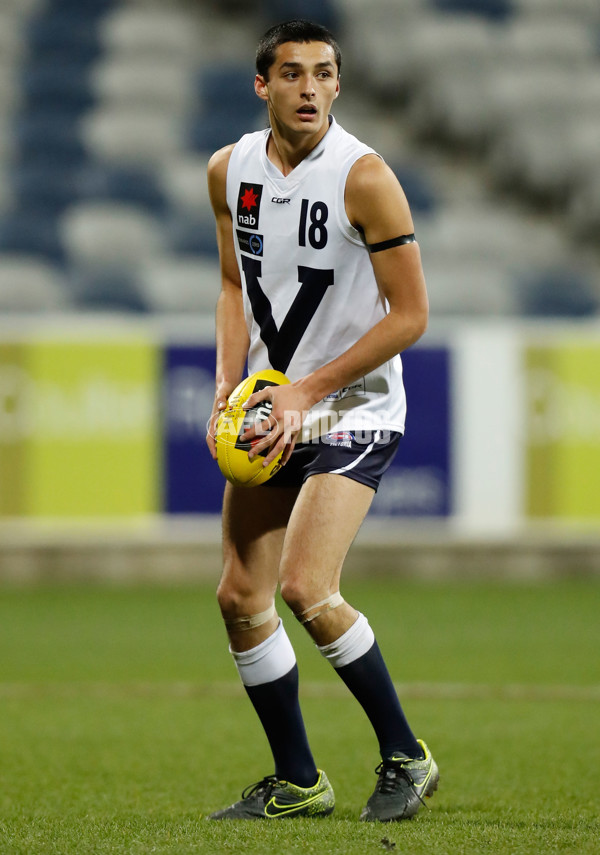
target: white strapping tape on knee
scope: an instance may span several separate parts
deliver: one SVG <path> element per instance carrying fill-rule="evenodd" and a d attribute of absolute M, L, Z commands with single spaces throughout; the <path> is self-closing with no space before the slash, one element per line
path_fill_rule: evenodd
<path fill-rule="evenodd" d="M 275 606 L 273 602 L 270 607 L 264 611 L 253 615 L 245 616 L 229 619 L 225 619 L 224 623 L 228 631 L 245 631 L 253 629 L 266 623 L 277 614 Z"/>
<path fill-rule="evenodd" d="M 301 624 L 305 624 L 317 618 L 323 614 L 337 608 L 345 602 L 339 590 L 325 599 L 295 614 L 295 616 Z M 306 615 L 316 609 L 317 610 L 314 614 Z"/>

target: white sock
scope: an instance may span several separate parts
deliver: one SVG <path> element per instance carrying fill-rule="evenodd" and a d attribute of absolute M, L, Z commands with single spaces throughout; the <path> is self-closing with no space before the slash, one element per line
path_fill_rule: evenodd
<path fill-rule="evenodd" d="M 317 647 L 320 653 L 331 663 L 334 668 L 339 668 L 349 664 L 359 658 L 370 650 L 375 640 L 374 634 L 367 619 L 363 614 L 359 613 L 356 621 L 346 632 L 335 641 L 327 645 Z"/>
<path fill-rule="evenodd" d="M 243 684 L 247 686 L 254 686 L 274 681 L 288 673 L 296 663 L 296 657 L 290 641 L 280 619 L 279 624 L 275 632 L 264 641 L 255 647 L 247 651 L 237 652 L 230 649 Z"/>

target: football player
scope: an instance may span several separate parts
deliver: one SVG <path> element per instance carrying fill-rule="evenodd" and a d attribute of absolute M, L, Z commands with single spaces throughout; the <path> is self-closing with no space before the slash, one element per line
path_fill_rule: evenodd
<path fill-rule="evenodd" d="M 364 709 L 374 729 L 381 753 L 376 787 L 360 815 L 364 821 L 409 819 L 438 785 L 438 769 L 426 744 L 412 734 L 367 617 L 343 599 L 339 583 L 344 559 L 404 432 L 406 406 L 400 353 L 421 338 L 428 320 L 428 298 L 409 206 L 395 175 L 375 151 L 338 126 L 330 111 L 340 92 L 341 54 L 336 40 L 325 28 L 307 21 L 292 21 L 271 28 L 257 46 L 255 92 L 268 108 L 269 128 L 248 134 L 212 155 L 207 173 L 216 222 L 223 283 L 216 314 L 217 365 L 213 421 L 242 377 L 247 361 L 250 373 L 271 368 L 284 372 L 292 383 L 266 388 L 248 398 L 247 407 L 269 400 L 272 409 L 250 454 L 262 454 L 266 466 L 283 450 L 283 467 L 268 483 L 250 490 L 226 484 L 223 511 L 224 564 L 218 599 L 237 669 L 267 736 L 274 759 L 274 772 L 245 790 L 240 801 L 211 815 L 211 819 L 283 818 L 327 815 L 334 809 L 334 793 L 326 775 L 315 764 L 299 706 L 296 656 L 273 601 L 278 585 L 284 601 Z M 208 444 L 215 457 L 214 438 L 209 430 Z M 255 429 L 250 427 L 243 439 L 255 439 Z"/>

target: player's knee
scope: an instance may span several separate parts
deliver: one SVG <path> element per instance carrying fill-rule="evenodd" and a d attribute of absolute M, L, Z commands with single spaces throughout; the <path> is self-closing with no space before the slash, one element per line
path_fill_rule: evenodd
<path fill-rule="evenodd" d="M 292 581 L 282 582 L 281 589 L 282 597 L 298 621 L 304 625 L 332 611 L 345 603 L 343 598 L 339 591 L 325 592 L 321 589 L 316 589 L 311 586 L 303 587 Z"/>
<path fill-rule="evenodd" d="M 322 587 L 314 587 L 297 580 L 286 580 L 281 582 L 281 596 L 294 615 L 298 615 L 329 596 L 329 591 L 324 591 Z"/>
<path fill-rule="evenodd" d="M 240 630 L 251 629 L 262 625 L 276 616 L 273 591 L 266 589 L 257 590 L 256 586 L 242 585 L 239 580 L 225 575 L 217 587 L 217 598 L 223 619 L 228 630 Z"/>
<path fill-rule="evenodd" d="M 282 580 L 280 586 L 281 597 L 294 614 L 303 607 L 303 603 L 311 600 L 311 589 L 295 580 Z"/>
<path fill-rule="evenodd" d="M 222 614 L 224 618 L 234 617 L 248 612 L 250 592 L 245 590 L 231 581 L 224 579 L 219 584 L 217 591 L 217 600 Z"/>

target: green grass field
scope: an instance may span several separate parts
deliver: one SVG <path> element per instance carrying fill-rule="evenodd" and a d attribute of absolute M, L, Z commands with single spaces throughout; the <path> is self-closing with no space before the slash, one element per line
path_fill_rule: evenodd
<path fill-rule="evenodd" d="M 318 764 L 325 768 L 336 790 L 337 810 L 328 820 L 209 824 L 204 815 L 235 800 L 245 786 L 272 771 L 266 743 L 237 679 L 210 586 L 129 588 L 86 586 L 0 590 L 0 853 L 31 855 L 38 853 L 226 853 L 347 855 L 393 851 L 400 853 L 598 853 L 600 849 L 600 582 L 578 580 L 532 584 L 419 583 L 378 579 L 371 582 L 353 580 L 343 587 L 346 597 L 369 616 L 417 734 L 427 740 L 439 764 L 442 777 L 438 793 L 413 821 L 390 825 L 361 824 L 356 819 L 375 782 L 376 743 L 363 714 L 293 620 L 284 617 L 298 654 L 306 721 Z"/>

